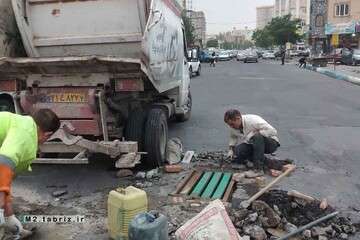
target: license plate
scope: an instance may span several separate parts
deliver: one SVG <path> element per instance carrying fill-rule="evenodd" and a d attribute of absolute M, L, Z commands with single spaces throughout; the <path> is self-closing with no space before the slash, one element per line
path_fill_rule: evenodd
<path fill-rule="evenodd" d="M 50 103 L 83 103 L 88 102 L 84 93 L 51 93 L 41 97 L 41 102 Z"/>

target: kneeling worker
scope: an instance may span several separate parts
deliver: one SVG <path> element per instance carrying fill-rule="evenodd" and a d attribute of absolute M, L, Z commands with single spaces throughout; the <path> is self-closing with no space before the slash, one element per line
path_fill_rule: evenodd
<path fill-rule="evenodd" d="M 260 116 L 247 114 L 242 115 L 237 109 L 231 109 L 226 112 L 224 116 L 224 121 L 230 128 L 230 137 L 228 157 L 233 159 L 240 164 L 245 164 L 246 160 L 252 161 L 256 169 L 263 170 L 266 163 L 266 160 L 264 154 L 270 154 L 275 152 L 280 145 L 280 144 L 276 129 L 263 119 Z"/>
<path fill-rule="evenodd" d="M 17 233 L 18 237 L 22 237 L 30 235 L 30 231 L 24 229 L 20 221 L 15 216 L 13 211 L 10 192 L 13 179 L 16 174 L 23 171 L 31 170 L 30 166 L 33 160 L 35 160 L 38 149 L 38 145 L 44 143 L 52 134 L 58 130 L 60 126 L 60 122 L 55 113 L 48 109 L 38 109 L 30 116 L 23 116 L 7 112 L 0 112 L 0 227 L 8 227 L 12 229 L 17 229 Z"/>

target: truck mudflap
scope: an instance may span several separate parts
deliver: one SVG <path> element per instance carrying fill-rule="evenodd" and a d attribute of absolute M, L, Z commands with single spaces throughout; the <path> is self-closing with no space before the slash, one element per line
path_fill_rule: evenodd
<path fill-rule="evenodd" d="M 39 158 L 34 161 L 34 163 L 45 164 L 87 164 L 89 159 L 85 156 L 89 153 L 101 153 L 109 156 L 110 158 L 117 159 L 115 166 L 117 168 L 131 168 L 140 163 L 141 156 L 138 150 L 138 146 L 137 142 L 113 140 L 115 141 L 101 141 L 97 142 L 88 140 L 80 136 L 75 136 L 68 133 L 63 127 L 53 134 L 49 141 L 40 146 L 41 153 L 61 153 L 76 154 L 76 156 L 72 158 Z"/>

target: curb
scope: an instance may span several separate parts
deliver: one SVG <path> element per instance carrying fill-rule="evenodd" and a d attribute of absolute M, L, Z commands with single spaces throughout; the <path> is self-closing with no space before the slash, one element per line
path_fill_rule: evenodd
<path fill-rule="evenodd" d="M 337 71 L 334 71 L 326 69 L 320 67 L 306 66 L 306 69 L 320 73 L 326 75 L 335 79 L 340 80 L 346 81 L 360 86 L 360 78 L 344 74 Z"/>

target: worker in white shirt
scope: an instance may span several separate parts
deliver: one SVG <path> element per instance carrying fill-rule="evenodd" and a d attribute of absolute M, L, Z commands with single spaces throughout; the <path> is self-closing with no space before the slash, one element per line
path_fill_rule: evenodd
<path fill-rule="evenodd" d="M 264 155 L 274 153 L 280 145 L 280 144 L 276 129 L 263 119 L 260 116 L 247 114 L 242 115 L 237 109 L 231 109 L 225 112 L 224 119 L 225 123 L 230 127 L 230 137 L 228 157 L 233 159 L 240 164 L 245 164 L 246 160 L 252 161 L 256 169 L 263 170 L 266 159 Z"/>

